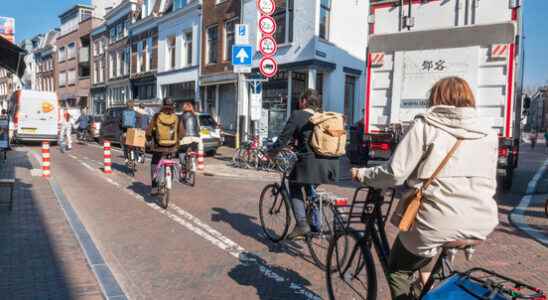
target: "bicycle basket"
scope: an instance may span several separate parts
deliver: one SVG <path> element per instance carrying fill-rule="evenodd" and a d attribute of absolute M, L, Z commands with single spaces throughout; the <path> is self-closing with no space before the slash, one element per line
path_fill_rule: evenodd
<path fill-rule="evenodd" d="M 425 295 L 422 300 L 466 300 L 470 299 L 493 300 L 523 299 L 542 300 L 546 300 L 544 293 L 538 289 L 517 281 L 487 270 L 479 268 L 475 268 L 463 273 L 455 273 L 444 281 L 438 286 Z"/>
<path fill-rule="evenodd" d="M 287 150 L 282 150 L 274 159 L 277 165 L 279 170 L 284 173 L 288 173 L 291 172 L 294 167 L 296 162 L 297 162 L 297 156 L 294 152 Z"/>

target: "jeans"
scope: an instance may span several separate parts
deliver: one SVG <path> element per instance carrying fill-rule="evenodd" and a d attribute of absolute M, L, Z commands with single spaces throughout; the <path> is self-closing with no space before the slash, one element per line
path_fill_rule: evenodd
<path fill-rule="evenodd" d="M 388 265 L 388 269 L 386 275 L 392 297 L 392 300 L 413 300 L 415 299 L 411 292 L 412 292 L 411 287 L 413 274 L 418 270 L 427 266 L 431 262 L 432 258 L 418 256 L 408 251 L 397 237 L 391 249 Z M 420 291 L 414 291 L 417 296 Z"/>
<path fill-rule="evenodd" d="M 311 184 L 303 184 L 289 182 L 289 194 L 291 201 L 294 215 L 297 225 L 302 227 L 309 228 L 309 226 L 306 214 L 306 210 L 304 201 L 305 193 L 308 199 L 315 197 L 315 186 Z"/>

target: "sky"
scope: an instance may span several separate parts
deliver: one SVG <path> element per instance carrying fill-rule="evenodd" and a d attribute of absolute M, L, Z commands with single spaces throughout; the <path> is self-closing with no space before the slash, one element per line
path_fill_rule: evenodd
<path fill-rule="evenodd" d="M 525 69 L 525 86 L 536 86 L 548 83 L 548 0 L 523 0 L 524 4 L 524 8 L 525 50 L 526 54 Z M 17 41 L 34 36 L 36 34 L 46 31 L 51 28 L 58 27 L 59 23 L 58 15 L 75 4 L 90 4 L 90 0 L 3 0 L 4 4 L 0 9 L 0 16 L 7 16 L 16 18 L 16 37 Z M 499 0 L 505 3 L 506 0 Z"/>

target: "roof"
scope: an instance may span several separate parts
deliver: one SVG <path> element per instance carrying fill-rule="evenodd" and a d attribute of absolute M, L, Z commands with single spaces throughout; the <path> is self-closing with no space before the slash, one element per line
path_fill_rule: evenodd
<path fill-rule="evenodd" d="M 4 68 L 13 73 L 17 74 L 18 77 L 22 77 L 25 71 L 26 67 L 24 60 L 24 56 L 26 55 L 26 51 L 17 46 L 6 39 L 0 36 L 0 66 Z"/>
<path fill-rule="evenodd" d="M 75 5 L 65 11 L 58 16 L 61 19 L 79 9 L 85 9 L 92 10 L 94 9 L 92 6 L 80 4 L 76 4 L 78 5 Z"/>

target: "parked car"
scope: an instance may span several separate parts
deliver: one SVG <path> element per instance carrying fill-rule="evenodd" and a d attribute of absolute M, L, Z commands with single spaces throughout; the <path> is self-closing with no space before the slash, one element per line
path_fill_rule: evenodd
<path fill-rule="evenodd" d="M 217 150 L 222 144 L 222 132 L 221 127 L 214 119 L 209 113 L 198 113 L 198 121 L 200 128 L 200 136 L 202 140 L 204 147 L 204 151 L 207 155 L 212 156 L 216 155 Z"/>
<path fill-rule="evenodd" d="M 120 126 L 122 115 L 124 108 L 109 108 L 105 113 L 100 127 L 99 142 L 102 143 L 104 139 L 110 141 L 113 143 L 119 144 L 121 140 L 122 130 L 121 132 Z"/>

